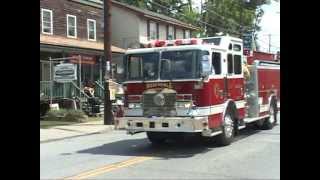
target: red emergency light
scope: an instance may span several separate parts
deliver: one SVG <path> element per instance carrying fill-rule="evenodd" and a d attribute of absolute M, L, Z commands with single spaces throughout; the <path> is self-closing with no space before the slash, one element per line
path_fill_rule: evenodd
<path fill-rule="evenodd" d="M 175 42 L 175 46 L 176 44 L 177 46 L 182 44 L 182 40 L 178 39 L 180 40 L 176 40 Z"/>
<path fill-rule="evenodd" d="M 173 46 L 188 45 L 192 45 L 201 44 L 201 41 L 198 39 L 195 38 L 191 39 L 186 39 L 170 40 L 155 40 L 147 44 L 147 46 L 144 46 L 149 48 L 156 47 L 160 47 Z"/>
<path fill-rule="evenodd" d="M 175 45 L 179 46 L 180 45 L 194 45 L 198 44 L 198 39 L 179 39 L 175 41 Z"/>
<path fill-rule="evenodd" d="M 155 43 L 155 47 L 161 47 L 165 46 L 166 42 L 162 40 L 157 40 Z"/>
<path fill-rule="evenodd" d="M 198 44 L 198 40 L 196 39 L 191 39 L 191 44 Z"/>

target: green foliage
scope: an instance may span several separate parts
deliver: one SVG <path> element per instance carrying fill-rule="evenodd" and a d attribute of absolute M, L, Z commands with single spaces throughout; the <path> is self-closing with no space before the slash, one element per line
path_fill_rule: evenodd
<path fill-rule="evenodd" d="M 250 30 L 255 30 L 253 31 L 259 30 L 260 27 L 258 25 L 257 20 L 260 20 L 263 14 L 263 10 L 259 7 L 267 2 L 267 0 L 250 0 L 250 3 L 243 0 L 236 0 L 238 1 L 230 0 L 207 0 L 205 3 L 203 17 L 204 21 L 209 22 L 207 23 L 213 24 L 221 28 L 207 28 L 207 36 L 213 36 L 217 34 L 215 33 L 221 32 L 239 36 L 241 31 L 244 32 Z"/>
<path fill-rule="evenodd" d="M 50 110 L 47 114 L 47 115 L 44 120 L 47 121 L 59 121 L 76 122 L 82 122 L 87 120 L 87 117 L 83 111 L 79 110 L 71 110 L 62 109 L 58 110 Z"/>
<path fill-rule="evenodd" d="M 87 120 L 87 117 L 83 111 L 79 110 L 69 110 L 65 117 L 64 116 L 64 121 L 75 122 L 83 122 Z"/>
<path fill-rule="evenodd" d="M 58 110 L 49 110 L 44 120 L 52 121 L 57 120 L 58 120 L 66 116 L 67 112 L 67 110 L 65 109 L 62 109 Z"/>

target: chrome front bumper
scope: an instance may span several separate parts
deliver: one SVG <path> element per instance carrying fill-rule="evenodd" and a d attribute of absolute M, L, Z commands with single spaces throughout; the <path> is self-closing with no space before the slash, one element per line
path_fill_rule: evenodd
<path fill-rule="evenodd" d="M 140 117 L 122 117 L 122 118 L 118 120 L 125 122 L 125 130 L 126 128 L 128 134 L 134 134 L 138 132 L 152 131 L 157 132 L 193 132 L 193 133 L 197 132 L 201 132 L 206 133 L 206 131 L 209 131 L 208 126 L 208 117 L 193 117 L 195 118 L 189 117 L 156 117 L 152 118 Z"/>

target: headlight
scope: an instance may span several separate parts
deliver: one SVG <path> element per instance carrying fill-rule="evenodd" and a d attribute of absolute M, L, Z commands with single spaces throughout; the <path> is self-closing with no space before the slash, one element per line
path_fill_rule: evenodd
<path fill-rule="evenodd" d="M 185 103 L 184 106 L 186 108 L 190 108 L 192 104 L 190 103 L 192 102 L 187 102 L 189 103 Z"/>
<path fill-rule="evenodd" d="M 133 103 L 129 103 L 128 106 L 129 110 L 130 109 L 134 108 L 134 104 Z"/>
<path fill-rule="evenodd" d="M 139 103 L 129 103 L 128 106 L 129 109 L 137 108 L 141 108 L 141 104 Z"/>
<path fill-rule="evenodd" d="M 192 106 L 192 102 L 177 102 L 176 104 L 177 108 L 190 108 Z"/>

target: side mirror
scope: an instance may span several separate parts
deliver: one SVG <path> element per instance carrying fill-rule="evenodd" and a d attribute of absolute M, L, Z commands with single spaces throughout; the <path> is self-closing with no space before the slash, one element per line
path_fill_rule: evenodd
<path fill-rule="evenodd" d="M 201 75 L 202 77 L 206 77 L 210 75 L 211 73 L 211 66 L 209 62 L 210 61 L 201 61 Z"/>

